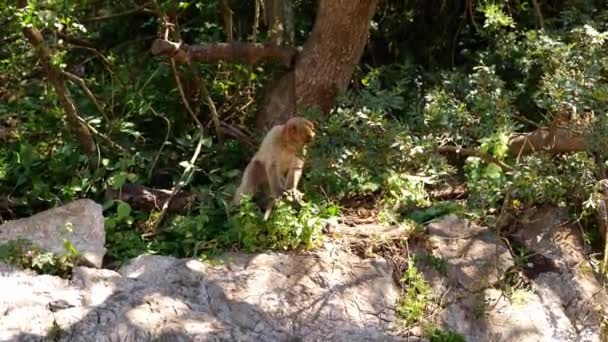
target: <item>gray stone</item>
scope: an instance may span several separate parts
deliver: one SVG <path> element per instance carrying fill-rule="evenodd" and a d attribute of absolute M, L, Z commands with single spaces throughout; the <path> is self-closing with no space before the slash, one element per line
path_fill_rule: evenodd
<path fill-rule="evenodd" d="M 562 311 L 546 306 L 538 296 L 530 292 L 523 292 L 519 303 L 511 301 L 497 290 L 487 289 L 478 293 L 469 295 L 465 298 L 448 306 L 441 316 L 444 324 L 451 330 L 459 332 L 467 342 L 484 342 L 488 341 L 501 342 L 508 342 L 512 341 L 525 342 L 550 341 L 587 341 L 581 339 L 570 322 Z"/>
<path fill-rule="evenodd" d="M 437 253 L 443 257 L 447 265 L 447 285 L 432 285 L 435 290 L 446 288 L 442 296 L 447 298 L 447 304 L 439 315 L 443 328 L 462 334 L 467 342 L 504 341 L 557 341 L 588 342 L 600 340 L 600 327 L 608 305 L 606 293 L 588 267 L 583 267 L 587 262 L 580 237 L 575 227 L 568 224 L 567 215 L 563 210 L 549 207 L 542 210 L 535 210 L 524 217 L 524 224 L 514 236 L 533 252 L 537 252 L 551 262 L 551 267 L 538 267 L 528 271 L 531 288 L 527 290 L 515 290 L 517 294 L 510 297 L 491 287 L 500 275 L 490 268 L 476 267 L 471 265 L 495 264 L 497 250 L 499 258 L 499 269 L 503 271 L 514 263 L 502 241 L 497 243 L 496 236 L 490 231 L 453 216 L 446 217 L 428 226 L 430 235 L 437 246 Z M 424 271 L 425 278 L 432 284 L 438 284 L 437 273 Z M 537 268 L 539 273 L 533 274 Z"/>
<path fill-rule="evenodd" d="M 19 288 L 10 299 L 0 297 L 5 303 L 5 316 L 0 321 L 0 330 L 6 340 L 43 338 L 54 322 L 60 329 L 62 341 L 145 341 L 149 340 L 176 341 L 402 341 L 406 340 L 391 333 L 395 318 L 393 309 L 399 293 L 391 277 L 391 267 L 382 259 L 364 259 L 336 250 L 324 250 L 319 252 L 300 254 L 265 253 L 257 255 L 227 254 L 212 264 L 194 260 L 157 256 L 140 256 L 116 272 L 77 266 L 70 283 L 55 277 L 44 277 L 18 271 L 7 275 L 2 288 Z M 48 306 L 61 300 L 68 303 Z"/>
<path fill-rule="evenodd" d="M 551 260 L 559 266 L 564 267 L 573 267 L 586 262 L 582 237 L 579 229 L 570 219 L 566 208 L 547 207 L 539 209 L 532 209 L 527 211 L 523 216 L 521 220 L 521 227 L 513 234 L 513 238 L 524 245 L 528 250 L 536 252 Z"/>
<path fill-rule="evenodd" d="M 100 268 L 106 251 L 105 242 L 104 218 L 102 214 L 102 207 L 93 201 L 86 199 L 81 199 L 34 215 L 30 217 L 7 222 L 0 226 L 0 244 L 21 238 L 29 240 L 44 249 L 59 255 L 65 254 L 64 239 L 68 239 L 81 254 L 80 264 Z"/>
<path fill-rule="evenodd" d="M 470 221 L 453 216 L 449 216 L 428 225 L 428 230 L 430 238 L 437 250 L 437 254 L 447 264 L 447 274 L 449 279 L 457 281 L 461 286 L 470 291 L 479 291 L 497 282 L 506 270 L 514 265 L 513 259 L 508 249 L 503 242 L 498 240 L 495 234 L 488 229 L 471 223 Z"/>

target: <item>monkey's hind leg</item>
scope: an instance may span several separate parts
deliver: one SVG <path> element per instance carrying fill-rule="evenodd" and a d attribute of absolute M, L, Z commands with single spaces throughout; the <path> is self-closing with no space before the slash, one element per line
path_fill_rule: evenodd
<path fill-rule="evenodd" d="M 243 174 L 242 178 L 241 183 L 235 193 L 232 203 L 237 207 L 240 203 L 241 199 L 244 194 L 248 194 L 254 196 L 260 187 L 267 182 L 266 171 L 265 171 L 263 163 L 257 160 L 252 160 L 247 166 Z"/>

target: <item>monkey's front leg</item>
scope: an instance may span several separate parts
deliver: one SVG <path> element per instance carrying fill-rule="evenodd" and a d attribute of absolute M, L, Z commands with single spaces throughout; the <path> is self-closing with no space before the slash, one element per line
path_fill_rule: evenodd
<path fill-rule="evenodd" d="M 285 189 L 285 181 L 282 175 L 281 176 L 280 168 L 277 162 L 272 162 L 267 168 L 268 183 L 270 188 L 270 196 L 274 199 L 279 198 Z"/>
<path fill-rule="evenodd" d="M 296 202 L 300 202 L 303 195 L 297 188 L 301 177 L 304 164 L 304 159 L 296 158 L 292 163 L 291 167 L 289 169 L 287 176 L 286 185 L 286 189 L 289 194 L 293 197 Z"/>

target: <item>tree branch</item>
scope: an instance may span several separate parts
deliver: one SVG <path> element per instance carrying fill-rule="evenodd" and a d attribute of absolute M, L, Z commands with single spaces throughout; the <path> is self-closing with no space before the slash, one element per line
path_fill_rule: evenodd
<path fill-rule="evenodd" d="M 222 61 L 237 61 L 252 65 L 262 62 L 276 62 L 290 67 L 297 53 L 297 49 L 292 47 L 285 47 L 272 44 L 248 43 L 241 42 L 225 43 L 209 43 L 197 45 L 190 45 L 184 44 L 180 45 L 164 39 L 156 39 L 151 46 L 150 51 L 153 55 L 160 55 L 172 57 L 178 62 L 185 63 L 192 61 L 210 63 L 216 63 Z"/>
<path fill-rule="evenodd" d="M 97 100 L 95 96 L 86 85 L 83 79 L 69 72 L 62 71 L 62 75 L 64 76 L 74 83 L 78 85 L 82 89 L 85 94 L 93 103 L 98 111 L 108 123 L 109 122 L 109 118 L 102 107 Z"/>
<path fill-rule="evenodd" d="M 125 16 L 127 16 L 138 13 L 150 13 L 154 14 L 154 12 L 148 9 L 147 10 L 145 6 L 149 4 L 145 4 L 124 12 L 117 13 L 101 16 L 86 18 L 80 21 L 83 23 L 87 23 L 108 20 L 118 18 Z"/>
<path fill-rule="evenodd" d="M 23 31 L 29 42 L 37 51 L 38 56 L 47 76 L 49 81 L 52 85 L 58 97 L 59 102 L 66 115 L 66 119 L 70 132 L 75 136 L 82 151 L 89 155 L 93 155 L 96 151 L 96 146 L 93 138 L 89 130 L 86 125 L 82 123 L 77 107 L 66 86 L 60 70 L 52 64 L 52 52 L 39 30 L 33 26 L 23 27 Z M 23 8 L 27 6 L 28 2 L 24 0 L 19 0 L 19 7 Z"/>
<path fill-rule="evenodd" d="M 561 153 L 586 151 L 585 137 L 584 135 L 566 128 L 558 127 L 552 131 L 548 128 L 540 128 L 532 132 L 519 134 L 512 138 L 509 145 L 509 150 L 512 155 L 527 154 L 540 151 L 545 151 L 556 154 Z"/>
<path fill-rule="evenodd" d="M 110 187 L 105 190 L 105 200 L 121 200 L 130 204 L 133 208 L 150 212 L 161 209 L 164 203 L 167 203 L 173 191 L 162 189 L 154 189 L 142 185 L 132 184 L 124 184 L 119 190 L 115 190 Z M 171 212 L 184 213 L 196 203 L 196 194 L 189 192 L 182 192 L 173 198 L 167 209 Z"/>
<path fill-rule="evenodd" d="M 505 172 L 514 170 L 511 166 L 499 160 L 493 156 L 482 152 L 478 150 L 469 149 L 465 148 L 461 148 L 454 146 L 441 146 L 438 150 L 443 153 L 454 153 L 469 156 L 479 157 L 487 162 L 493 163 L 500 167 Z"/>

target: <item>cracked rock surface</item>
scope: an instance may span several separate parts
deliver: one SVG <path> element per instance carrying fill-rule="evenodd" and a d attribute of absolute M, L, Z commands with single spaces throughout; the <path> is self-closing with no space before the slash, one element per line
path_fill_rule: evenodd
<path fill-rule="evenodd" d="M 441 325 L 446 329 L 460 333 L 467 342 L 502 341 L 516 341 L 520 342 L 549 341 L 600 342 L 600 327 L 608 305 L 608 297 L 588 265 L 578 227 L 568 221 L 566 211 L 558 208 L 545 208 L 529 213 L 529 219 L 513 234 L 513 239 L 521 243 L 534 258 L 528 259 L 522 269 L 530 283 L 526 286 L 513 286 L 510 279 L 519 279 L 512 256 L 503 239 L 498 240 L 492 231 L 455 216 L 448 216 L 429 225 L 428 231 L 435 248 L 433 254 L 440 257 L 446 265 L 445 277 L 429 266 L 423 266 L 425 276 L 434 290 L 436 298 L 444 298 L 438 315 Z"/>
<path fill-rule="evenodd" d="M 394 317 L 393 305 L 399 294 L 391 278 L 391 269 L 383 259 L 361 259 L 347 253 L 324 251 L 300 255 L 270 253 L 254 255 L 229 254 L 224 256 L 220 265 L 214 266 L 193 260 L 158 256 L 144 256 L 137 258 L 117 272 L 83 267 L 76 268 L 71 282 L 50 276 L 38 276 L 3 266 L 0 288 L 14 290 L 13 294 L 0 296 L 0 309 L 5 313 L 0 322 L 0 340 L 31 341 L 44 339 L 53 326 L 58 327 L 62 341 L 144 341 L 148 340 L 191 341 L 402 341 L 388 332 Z"/>

